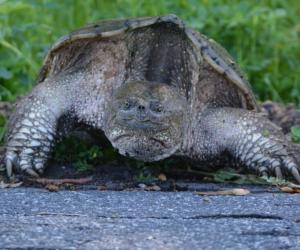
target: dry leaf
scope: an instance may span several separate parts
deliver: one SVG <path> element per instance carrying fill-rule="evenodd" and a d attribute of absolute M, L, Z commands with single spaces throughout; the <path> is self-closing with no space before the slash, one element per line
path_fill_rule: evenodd
<path fill-rule="evenodd" d="M 43 185 L 51 184 L 55 185 L 70 184 L 85 184 L 92 181 L 93 179 L 93 177 L 85 177 L 87 178 L 82 178 L 74 179 L 70 178 L 62 179 L 57 179 L 39 178 L 31 178 L 28 180 L 39 183 Z"/>
<path fill-rule="evenodd" d="M 103 185 L 99 185 L 98 187 L 97 185 L 97 190 L 102 191 L 107 190 L 107 186 Z"/>
<path fill-rule="evenodd" d="M 158 179 L 161 181 L 166 181 L 167 179 L 166 175 L 162 173 L 160 175 L 159 173 Z"/>
<path fill-rule="evenodd" d="M 148 186 L 144 189 L 147 191 L 160 191 L 161 189 L 159 186 L 155 185 L 151 186 Z"/>
<path fill-rule="evenodd" d="M 55 192 L 59 191 L 59 187 L 56 185 L 52 184 L 48 184 L 48 186 L 47 184 L 45 188 L 51 192 Z"/>
<path fill-rule="evenodd" d="M 200 192 L 195 192 L 195 194 L 200 195 L 231 195 L 240 196 L 247 195 L 251 192 L 249 190 L 245 189 L 236 188 L 234 189 L 223 190 L 217 191 Z"/>
<path fill-rule="evenodd" d="M 4 183 L 4 181 L 1 181 L 0 184 L 0 189 L 7 188 L 15 188 L 20 186 L 24 183 L 21 182 L 15 183 Z"/>
<path fill-rule="evenodd" d="M 292 187 L 286 186 L 282 186 L 278 188 L 283 192 L 288 193 L 300 193 L 300 187 Z"/>

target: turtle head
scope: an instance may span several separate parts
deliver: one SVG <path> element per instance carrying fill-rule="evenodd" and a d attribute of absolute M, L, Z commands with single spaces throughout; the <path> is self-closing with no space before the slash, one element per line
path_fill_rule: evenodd
<path fill-rule="evenodd" d="M 177 88 L 170 86 L 166 84 L 141 81 L 134 81 L 123 84 L 119 89 L 117 89 L 107 110 L 107 117 L 105 127 L 105 134 L 111 142 L 114 147 L 118 149 L 121 154 L 145 161 L 155 161 L 163 159 L 175 153 L 181 145 L 183 138 L 184 129 L 186 122 L 186 117 L 187 105 L 185 97 L 181 94 Z"/>

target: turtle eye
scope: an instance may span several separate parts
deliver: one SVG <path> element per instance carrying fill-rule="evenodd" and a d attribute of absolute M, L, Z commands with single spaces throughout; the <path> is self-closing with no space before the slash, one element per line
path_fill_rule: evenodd
<path fill-rule="evenodd" d="M 129 109 L 130 107 L 130 102 L 128 101 L 126 101 L 124 105 L 124 108 Z"/>
<path fill-rule="evenodd" d="M 151 102 L 150 105 L 150 109 L 155 112 L 158 113 L 164 112 L 163 111 L 163 106 L 158 102 Z"/>
<path fill-rule="evenodd" d="M 132 108 L 133 106 L 133 102 L 130 100 L 126 100 L 121 106 L 122 109 L 124 110 L 128 110 Z"/>

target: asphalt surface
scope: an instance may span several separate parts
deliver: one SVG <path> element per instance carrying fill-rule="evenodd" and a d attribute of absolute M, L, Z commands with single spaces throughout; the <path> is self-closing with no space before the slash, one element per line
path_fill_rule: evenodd
<path fill-rule="evenodd" d="M 205 197 L 196 195 L 192 192 L 184 192 L 100 191 L 95 190 L 85 191 L 68 191 L 50 192 L 44 189 L 24 188 L 0 189 L 0 249 L 244 249 L 300 249 L 300 195 L 280 193 L 275 190 L 253 187 L 250 194 L 246 196 L 213 196 Z M 217 185 L 202 184 L 199 189 L 208 190 L 221 188 Z"/>

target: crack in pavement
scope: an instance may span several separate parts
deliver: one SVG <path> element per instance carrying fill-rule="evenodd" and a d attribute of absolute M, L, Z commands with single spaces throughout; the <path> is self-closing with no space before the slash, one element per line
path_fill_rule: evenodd
<path fill-rule="evenodd" d="M 279 216 L 275 215 L 253 214 L 218 214 L 216 215 L 203 215 L 197 216 L 187 217 L 187 219 L 204 219 L 208 218 L 219 219 L 227 218 L 236 219 L 268 219 L 277 220 L 281 220 L 285 219 Z"/>
<path fill-rule="evenodd" d="M 274 236 L 278 237 L 283 236 L 296 236 L 296 237 L 300 236 L 300 234 L 294 233 L 289 232 L 291 231 L 283 231 L 275 230 L 271 230 L 269 231 L 252 231 L 244 232 L 240 235 L 249 236 Z"/>
<path fill-rule="evenodd" d="M 29 216 L 56 216 L 77 217 L 90 217 L 108 219 L 128 219 L 130 220 L 145 219 L 169 220 L 168 219 L 172 220 L 176 219 L 189 220 L 213 219 L 224 219 L 228 218 L 233 219 L 258 219 L 265 220 L 263 219 L 280 220 L 284 220 L 284 218 L 280 216 L 267 214 L 225 214 L 203 215 L 198 215 L 186 217 L 182 217 L 162 216 L 140 216 L 142 217 L 136 216 L 115 216 L 97 215 L 92 216 L 81 214 L 72 214 L 58 213 L 44 212 L 40 212 L 42 213 L 30 214 L 20 214 L 18 215 Z M 4 214 L 0 214 L 0 216 L 2 215 L 6 215 Z"/>

